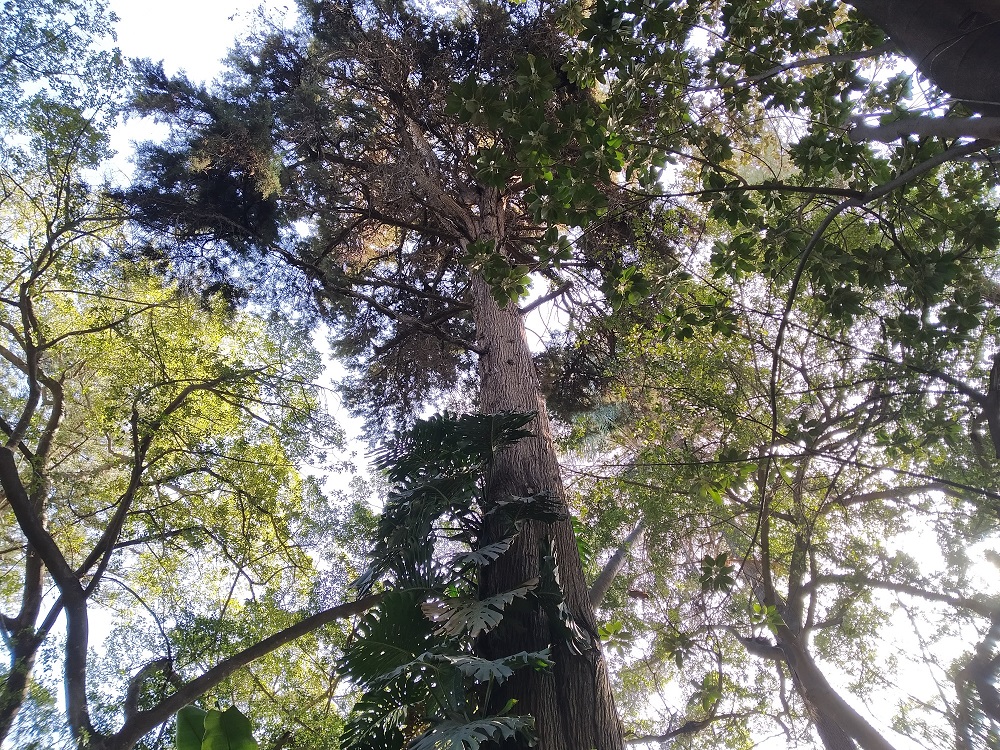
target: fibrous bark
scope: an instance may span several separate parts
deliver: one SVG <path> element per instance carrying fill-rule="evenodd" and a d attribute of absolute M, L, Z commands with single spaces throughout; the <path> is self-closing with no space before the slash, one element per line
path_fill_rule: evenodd
<path fill-rule="evenodd" d="M 521 670 L 493 698 L 495 710 L 512 698 L 517 699 L 517 712 L 534 715 L 540 748 L 544 750 L 620 750 L 625 743 L 597 633 L 597 629 L 571 525 L 568 517 L 551 524 L 533 520 L 524 526 L 509 551 L 482 572 L 482 595 L 487 596 L 512 589 L 540 575 L 540 552 L 552 545 L 556 552 L 566 604 L 590 645 L 577 650 L 538 609 L 516 618 L 508 617 L 482 641 L 483 650 L 494 658 L 526 650 L 535 651 L 551 645 L 555 664 L 551 673 Z M 497 455 L 488 477 L 487 504 L 545 492 L 565 509 L 566 501 L 546 411 L 520 312 L 514 304 L 499 308 L 485 280 L 473 278 L 473 296 L 478 345 L 485 351 L 480 358 L 480 410 L 485 413 L 516 411 L 538 413 L 531 427 L 536 436 L 524 439 Z M 496 540 L 502 531 L 487 524 L 485 544 Z"/>

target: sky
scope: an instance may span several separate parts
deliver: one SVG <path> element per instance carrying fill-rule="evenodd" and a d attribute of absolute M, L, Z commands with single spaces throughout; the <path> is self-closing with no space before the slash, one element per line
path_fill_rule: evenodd
<path fill-rule="evenodd" d="M 146 58 L 163 63 L 167 74 L 183 73 L 194 82 L 208 83 L 222 71 L 224 59 L 237 39 L 251 29 L 263 9 L 273 19 L 284 19 L 285 25 L 292 25 L 296 17 L 295 3 L 278 0 L 176 0 L 170 3 L 152 3 L 141 0 L 109 0 L 109 7 L 120 18 L 116 26 L 120 51 L 128 58 Z M 107 167 L 106 175 L 115 183 L 126 183 L 131 170 L 130 161 L 134 143 L 165 137 L 166 129 L 148 120 L 134 118 L 118 128 L 112 137 L 112 146 L 119 154 Z M 525 320 L 532 349 L 540 351 L 551 331 L 561 329 L 566 324 L 558 311 L 552 304 L 537 309 Z M 536 284 L 531 291 L 531 297 L 545 293 L 544 285 Z"/>
<path fill-rule="evenodd" d="M 117 25 L 119 46 L 125 56 L 163 60 L 167 72 L 174 73 L 182 70 L 194 81 L 209 81 L 220 69 L 220 63 L 238 36 L 251 25 L 258 9 L 262 4 L 260 0 L 173 0 L 169 3 L 137 0 L 110 0 L 110 7 L 120 19 Z M 291 4 L 272 0 L 263 4 L 268 10 L 281 14 L 294 12 Z"/>
<path fill-rule="evenodd" d="M 108 0 L 109 7 L 119 19 L 116 25 L 118 47 L 126 58 L 150 59 L 162 63 L 167 74 L 183 73 L 195 83 L 208 83 L 223 70 L 223 61 L 237 39 L 248 32 L 263 9 L 272 17 L 283 19 L 290 25 L 295 19 L 294 3 L 276 0 L 174 0 L 169 3 L 138 0 Z M 107 165 L 105 175 L 113 182 L 123 184 L 131 171 L 130 160 L 134 143 L 160 138 L 166 133 L 165 129 L 147 120 L 132 118 L 112 133 L 112 146 L 119 155 Z"/>
<path fill-rule="evenodd" d="M 224 60 L 236 40 L 252 29 L 262 10 L 273 20 L 283 19 L 286 26 L 293 25 L 297 14 L 294 3 L 280 0 L 174 0 L 168 3 L 139 0 L 108 0 L 110 8 L 119 18 L 116 28 L 118 37 L 117 44 L 123 55 L 129 58 L 146 58 L 162 63 L 167 74 L 183 73 L 195 83 L 209 83 L 222 72 Z M 164 137 L 166 129 L 148 119 L 134 118 L 118 128 L 112 136 L 112 146 L 119 154 L 107 167 L 106 175 L 113 181 L 124 183 L 131 170 L 130 161 L 135 143 Z M 349 449 L 364 454 L 365 448 L 356 444 L 362 425 L 341 407 L 337 398 L 330 394 L 328 405 L 348 435 Z M 319 383 L 329 389 L 344 370 L 330 358 L 326 331 L 320 330 L 314 337 L 314 343 L 326 360 L 326 370 Z M 333 475 L 325 485 L 328 490 L 342 489 L 351 478 L 346 475 Z"/>

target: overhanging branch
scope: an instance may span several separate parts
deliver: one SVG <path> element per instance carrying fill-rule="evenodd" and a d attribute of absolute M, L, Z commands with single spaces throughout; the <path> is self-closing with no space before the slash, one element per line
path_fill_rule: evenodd
<path fill-rule="evenodd" d="M 278 632 L 224 660 L 198 677 L 185 683 L 169 696 L 152 708 L 134 713 L 119 731 L 104 738 L 102 750 L 130 750 L 139 739 L 184 707 L 243 667 L 287 644 L 331 622 L 360 614 L 377 605 L 382 597 L 380 593 L 351 602 L 326 609 Z"/>
<path fill-rule="evenodd" d="M 940 117 L 917 117 L 873 126 L 869 126 L 861 120 L 857 120 L 849 133 L 850 139 L 856 143 L 868 141 L 889 142 L 910 135 L 921 137 L 936 137 L 944 139 L 972 138 L 1000 142 L 1000 117 L 962 118 Z"/>

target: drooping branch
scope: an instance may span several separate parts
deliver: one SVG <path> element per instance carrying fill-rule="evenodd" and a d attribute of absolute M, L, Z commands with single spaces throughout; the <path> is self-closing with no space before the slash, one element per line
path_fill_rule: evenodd
<path fill-rule="evenodd" d="M 907 368 L 927 375 L 943 382 L 955 388 L 960 393 L 981 407 L 987 423 L 996 457 L 1000 459 L 1000 353 L 996 353 L 993 358 L 986 391 L 982 393 L 959 379 L 937 369 L 916 364 L 906 363 Z"/>
<path fill-rule="evenodd" d="M 304 272 L 311 279 L 323 284 L 323 294 L 333 297 L 341 296 L 361 302 L 373 310 L 399 324 L 409 331 L 420 331 L 434 336 L 449 344 L 482 355 L 482 349 L 474 343 L 448 333 L 439 326 L 395 310 L 381 303 L 371 295 L 359 291 L 351 284 L 333 285 L 328 274 L 314 264 L 278 247 L 277 252 L 294 267 Z M 465 308 L 455 307 L 456 312 Z"/>
<path fill-rule="evenodd" d="M 960 498 L 964 496 L 954 488 L 942 482 L 931 482 L 926 484 L 916 485 L 907 485 L 837 497 L 833 501 L 836 505 L 846 508 L 857 505 L 885 500 L 902 500 L 918 494 L 923 494 L 931 492 L 938 492 Z"/>
<path fill-rule="evenodd" d="M 865 193 L 854 189 L 831 186 L 821 186 L 795 185 L 776 182 L 750 183 L 744 184 L 737 180 L 737 184 L 716 188 L 706 188 L 676 192 L 671 192 L 667 197 L 675 199 L 679 198 L 718 195 L 740 191 L 757 192 L 775 192 L 817 196 L 821 197 L 825 196 L 847 198 L 864 198 Z"/>
<path fill-rule="evenodd" d="M 541 306 L 559 297 L 568 291 L 573 285 L 573 281 L 567 281 L 549 292 L 543 295 L 521 308 L 521 314 L 526 315 Z"/>

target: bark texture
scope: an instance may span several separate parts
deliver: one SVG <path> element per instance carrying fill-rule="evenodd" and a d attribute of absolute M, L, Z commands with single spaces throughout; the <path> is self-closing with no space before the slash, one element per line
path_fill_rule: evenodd
<path fill-rule="evenodd" d="M 557 554 L 559 574 L 568 607 L 589 642 L 588 647 L 575 650 L 537 607 L 508 617 L 482 641 L 483 653 L 492 657 L 542 649 L 551 644 L 555 666 L 551 673 L 520 670 L 493 699 L 494 708 L 500 708 L 511 698 L 517 699 L 516 713 L 534 715 L 540 750 L 622 750 L 624 742 L 572 527 L 568 516 L 554 523 L 527 522 L 510 550 L 483 571 L 481 583 L 483 597 L 510 590 L 540 575 L 540 554 L 552 544 Z M 481 412 L 532 411 L 538 415 L 531 428 L 536 437 L 524 439 L 497 455 L 488 478 L 487 503 L 546 492 L 565 510 L 566 501 L 545 407 L 520 312 L 513 303 L 500 309 L 483 279 L 473 279 L 473 302 L 478 344 L 483 350 L 479 363 L 481 383 L 480 404 Z M 487 523 L 485 543 L 497 540 L 502 530 Z"/>
<path fill-rule="evenodd" d="M 826 750 L 855 750 L 858 745 L 865 750 L 894 750 L 893 746 L 852 707 L 840 695 L 830 684 L 809 653 L 801 637 L 787 636 L 783 638 L 781 631 L 788 628 L 779 628 L 779 646 L 785 655 L 796 689 L 802 697 L 813 720 Z"/>
<path fill-rule="evenodd" d="M 955 99 L 963 102 L 973 110 L 985 115 L 1000 115 L 1000 0 L 847 0 L 850 4 L 879 26 L 924 75 Z"/>
<path fill-rule="evenodd" d="M 4 617 L 0 625 L 7 633 L 6 639 L 10 657 L 10 667 L 0 686 L 0 742 L 6 739 L 12 728 L 16 717 L 27 697 L 30 684 L 30 678 L 37 656 L 38 650 L 48 628 L 40 633 L 36 629 L 44 594 L 44 571 L 42 559 L 29 542 L 26 546 L 21 604 L 17 617 Z M 3 499 L 9 503 L 13 494 L 15 503 L 19 499 L 37 510 L 41 508 L 40 497 L 29 498 L 20 479 L 12 450 L 5 447 L 0 449 L 0 485 L 3 489 Z"/>
<path fill-rule="evenodd" d="M 29 676 L 33 668 L 37 654 L 37 641 L 35 637 L 34 628 L 29 626 L 19 626 L 10 638 L 10 668 L 0 689 L 0 740 L 7 737 L 11 730 L 16 716 L 27 697 L 29 682 Z"/>

